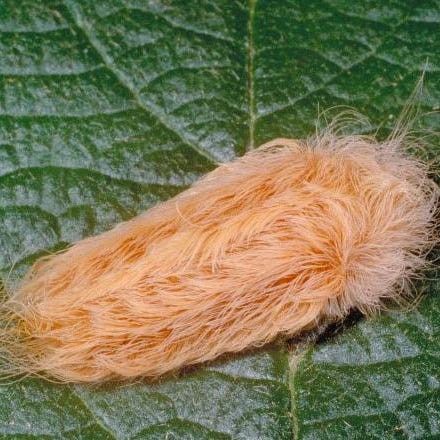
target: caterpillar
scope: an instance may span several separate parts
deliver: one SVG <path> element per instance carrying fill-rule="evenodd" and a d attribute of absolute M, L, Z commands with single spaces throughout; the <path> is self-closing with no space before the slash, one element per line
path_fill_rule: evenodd
<path fill-rule="evenodd" d="M 379 142 L 373 137 L 357 135 L 338 135 L 327 131 L 305 140 L 275 139 L 229 163 L 222 164 L 179 195 L 102 234 L 79 241 L 61 253 L 40 259 L 32 267 L 14 294 L 1 305 L 0 343 L 1 369 L 5 374 L 40 374 L 65 382 L 95 382 L 142 377 L 157 378 L 186 366 L 213 360 L 223 354 L 261 346 L 280 337 L 289 337 L 326 322 L 341 320 L 354 308 L 368 315 L 382 309 L 389 300 L 398 300 L 410 294 L 411 279 L 426 263 L 426 254 L 435 241 L 434 218 L 440 189 L 428 176 L 427 166 L 407 153 L 399 137 Z"/>

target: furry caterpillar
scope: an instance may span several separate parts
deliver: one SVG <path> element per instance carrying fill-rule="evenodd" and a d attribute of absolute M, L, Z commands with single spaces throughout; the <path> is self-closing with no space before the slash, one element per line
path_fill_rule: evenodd
<path fill-rule="evenodd" d="M 67 382 L 93 382 L 142 376 L 154 378 L 188 365 L 211 360 L 222 354 L 262 345 L 280 336 L 289 336 L 327 321 L 342 320 L 354 307 L 367 314 L 380 309 L 386 299 L 400 297 L 408 288 L 410 277 L 424 265 L 426 253 L 433 243 L 434 214 L 438 197 L 438 186 L 427 177 L 426 167 L 406 154 L 397 139 L 379 143 L 372 138 L 360 136 L 340 136 L 327 133 L 305 141 L 278 138 L 234 161 L 220 166 L 178 196 L 107 232 L 78 242 L 62 253 L 38 261 L 13 296 L 2 305 L 3 325 L 0 336 L 4 372 L 42 374 Z"/>

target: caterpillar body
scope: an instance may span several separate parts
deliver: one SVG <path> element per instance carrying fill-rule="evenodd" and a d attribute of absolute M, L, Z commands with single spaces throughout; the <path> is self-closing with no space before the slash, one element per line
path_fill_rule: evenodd
<path fill-rule="evenodd" d="M 97 382 L 114 379 L 140 377 L 155 378 L 189 365 L 211 360 L 225 353 L 263 345 L 280 336 L 290 336 L 328 321 L 343 319 L 354 307 L 367 314 L 380 309 L 387 299 L 400 297 L 408 289 L 410 277 L 424 265 L 426 253 L 433 241 L 434 214 L 439 188 L 428 178 L 425 166 L 404 152 L 398 141 L 393 139 L 379 143 L 373 138 L 361 136 L 338 136 L 327 133 L 308 140 L 276 139 L 232 162 L 221 165 L 178 196 L 161 204 L 103 234 L 77 242 L 63 252 L 37 261 L 16 292 L 1 306 L 3 318 L 0 339 L 4 373 L 43 374 L 65 382 Z"/>

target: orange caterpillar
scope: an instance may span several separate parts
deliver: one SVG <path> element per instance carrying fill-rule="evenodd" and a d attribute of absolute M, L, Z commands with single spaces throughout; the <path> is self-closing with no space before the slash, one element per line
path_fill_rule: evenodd
<path fill-rule="evenodd" d="M 425 256 L 433 242 L 433 220 L 439 189 L 428 177 L 425 166 L 406 154 L 395 138 L 378 144 L 373 138 L 358 136 L 337 136 L 327 132 L 306 141 L 276 139 L 232 162 L 220 166 L 180 195 L 103 234 L 80 241 L 62 253 L 42 259 L 35 264 L 17 292 L 2 307 L 4 322 L 0 337 L 4 372 L 42 374 L 67 382 L 92 382 L 142 376 L 154 378 L 188 365 L 211 360 L 222 354 L 262 345 L 280 336 L 289 336 L 327 321 L 343 319 L 353 307 L 367 313 L 380 309 L 386 299 L 398 298 L 408 289 L 409 279 L 425 262 Z"/>

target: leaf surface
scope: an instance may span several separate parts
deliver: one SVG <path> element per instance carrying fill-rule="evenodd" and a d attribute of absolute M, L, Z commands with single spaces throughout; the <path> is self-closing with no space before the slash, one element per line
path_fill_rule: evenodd
<path fill-rule="evenodd" d="M 227 161 L 276 136 L 304 137 L 313 132 L 319 110 L 347 104 L 369 116 L 374 128 L 391 128 L 424 68 L 427 79 L 421 106 L 424 112 L 438 109 L 440 91 L 438 31 L 440 18 L 438 2 L 366 2 L 342 0 L 283 1 L 253 0 L 104 0 L 0 0 L 0 268 L 7 285 L 21 276 L 37 256 L 65 247 L 68 243 L 103 231 L 176 194 L 222 161 Z M 0 439 L 56 438 L 97 439 L 291 439 L 293 430 L 299 438 L 349 438 L 362 433 L 380 438 L 427 438 L 438 434 L 438 330 L 439 308 L 435 291 L 416 314 L 392 314 L 378 320 L 358 324 L 344 335 L 311 349 L 290 371 L 284 349 L 273 348 L 249 355 L 235 357 L 160 384 L 97 388 L 54 385 L 32 378 L 0 388 Z M 430 113 L 420 123 L 427 130 L 439 130 L 439 119 Z"/>

